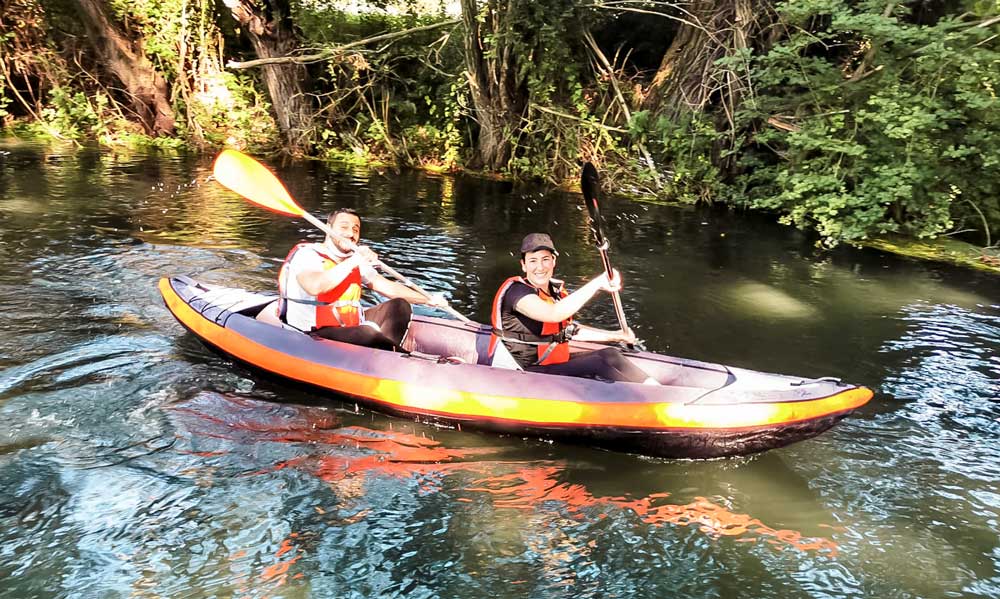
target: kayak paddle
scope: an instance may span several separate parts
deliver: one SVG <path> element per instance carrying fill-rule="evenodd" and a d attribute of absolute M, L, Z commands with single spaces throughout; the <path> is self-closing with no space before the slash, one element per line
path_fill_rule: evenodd
<path fill-rule="evenodd" d="M 326 224 L 303 209 L 294 201 L 285 187 L 276 176 L 262 164 L 253 158 L 236 150 L 224 149 L 216 159 L 213 171 L 216 180 L 225 187 L 237 193 L 258 206 L 283 215 L 303 218 L 333 238 L 341 238 L 353 251 L 357 246 L 350 240 L 345 239 Z M 379 266 L 387 273 L 424 296 L 430 298 L 429 294 L 404 276 L 380 261 Z M 449 306 L 441 308 L 461 321 L 472 322 L 468 318 Z"/>
<path fill-rule="evenodd" d="M 602 229 L 598 198 L 600 189 L 599 177 L 596 168 L 589 162 L 585 162 L 581 178 L 581 187 L 590 218 L 592 231 L 594 235 L 597 248 L 600 254 L 605 271 L 610 281 L 613 271 L 608 254 L 609 243 L 603 233 Z M 628 330 L 619 292 L 614 290 L 611 295 L 617 319 L 622 331 Z M 628 344 L 629 349 L 633 349 L 632 344 Z"/>

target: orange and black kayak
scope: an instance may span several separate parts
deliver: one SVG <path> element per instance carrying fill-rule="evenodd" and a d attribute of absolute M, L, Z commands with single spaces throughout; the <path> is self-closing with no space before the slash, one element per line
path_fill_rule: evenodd
<path fill-rule="evenodd" d="M 167 306 L 180 323 L 216 351 L 251 368 L 346 397 L 375 410 L 440 424 L 573 442 L 634 453 L 671 458 L 709 458 L 749 454 L 787 445 L 822 433 L 872 398 L 871 390 L 829 378 L 812 379 L 771 374 L 645 352 L 626 353 L 626 357 L 659 381 L 661 386 L 595 380 L 495 368 L 481 363 L 489 342 L 490 330 L 486 325 L 415 315 L 404 345 L 408 353 L 386 351 L 315 338 L 264 317 L 276 295 L 199 283 L 186 276 L 160 279 L 159 289 Z M 572 351 L 587 351 L 601 346 L 573 342 Z"/>

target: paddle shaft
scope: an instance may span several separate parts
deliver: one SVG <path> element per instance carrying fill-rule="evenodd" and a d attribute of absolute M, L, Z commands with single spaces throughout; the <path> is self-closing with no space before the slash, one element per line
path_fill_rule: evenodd
<path fill-rule="evenodd" d="M 306 211 L 302 211 L 302 216 L 309 222 L 330 236 L 341 240 L 347 244 L 352 251 L 357 249 L 357 244 L 334 231 L 327 225 Z M 403 284 L 430 299 L 430 294 L 404 276 L 382 262 L 377 265 L 386 273 L 395 278 Z M 472 321 L 448 305 L 439 308 L 464 322 L 470 322 Z"/>
<path fill-rule="evenodd" d="M 618 322 L 623 332 L 628 329 L 621 299 L 618 291 L 611 291 L 611 297 Z M 598 248 L 609 282 L 611 280 L 613 269 L 606 249 L 603 245 Z"/>

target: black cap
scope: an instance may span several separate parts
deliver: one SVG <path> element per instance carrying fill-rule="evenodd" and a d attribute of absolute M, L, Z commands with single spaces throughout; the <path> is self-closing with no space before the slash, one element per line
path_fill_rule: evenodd
<path fill-rule="evenodd" d="M 551 238 L 548 234 L 542 233 L 531 233 L 524 237 L 520 249 L 520 253 L 523 254 L 544 249 L 552 252 L 556 255 L 558 255 Z"/>

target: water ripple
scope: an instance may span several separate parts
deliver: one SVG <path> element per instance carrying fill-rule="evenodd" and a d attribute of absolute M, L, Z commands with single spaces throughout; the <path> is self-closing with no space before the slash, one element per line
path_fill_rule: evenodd
<path fill-rule="evenodd" d="M 172 348 L 160 337 L 111 337 L 96 340 L 60 351 L 21 365 L 0 371 L 0 399 L 14 392 L 23 393 L 28 390 L 39 392 L 78 387 L 104 375 L 119 377 L 139 374 L 144 370 L 146 360 L 154 360 L 168 353 Z"/>

